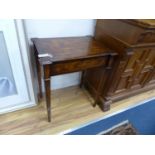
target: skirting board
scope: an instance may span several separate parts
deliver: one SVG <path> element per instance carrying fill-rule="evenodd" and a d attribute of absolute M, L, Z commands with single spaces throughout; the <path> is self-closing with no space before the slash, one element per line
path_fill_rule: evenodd
<path fill-rule="evenodd" d="M 5 109 L 0 109 L 0 115 L 3 114 L 15 111 L 20 110 L 27 108 L 33 107 L 37 105 L 33 102 L 26 102 L 26 103 L 14 105 L 14 106 L 3 108 Z"/>
<path fill-rule="evenodd" d="M 73 72 L 75 73 L 64 74 L 51 77 L 51 90 L 55 90 L 64 88 L 72 86 L 75 86 L 80 84 L 81 74 L 81 72 Z M 45 92 L 44 86 L 44 82 L 42 78 L 42 91 Z M 36 77 L 35 76 L 35 82 L 37 86 L 38 84 L 38 82 Z M 38 88 L 36 86 L 35 91 L 38 92 Z"/>

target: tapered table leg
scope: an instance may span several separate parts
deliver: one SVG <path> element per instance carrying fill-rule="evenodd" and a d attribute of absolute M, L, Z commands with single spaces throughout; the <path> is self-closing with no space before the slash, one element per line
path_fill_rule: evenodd
<path fill-rule="evenodd" d="M 84 84 L 84 82 L 85 70 L 83 71 L 82 72 L 80 84 L 80 88 L 82 88 Z"/>
<path fill-rule="evenodd" d="M 100 77 L 99 82 L 98 89 L 97 87 L 97 91 L 96 94 L 97 92 L 95 99 L 95 103 L 94 101 L 93 107 L 94 107 L 98 104 L 99 98 L 101 94 L 102 82 L 103 82 L 102 77 Z"/>
<path fill-rule="evenodd" d="M 44 79 L 45 89 L 46 105 L 47 107 L 48 121 L 49 122 L 51 122 L 51 96 L 50 83 L 50 79 Z"/>
<path fill-rule="evenodd" d="M 42 87 L 41 74 L 41 66 L 38 59 L 38 54 L 36 49 L 34 45 L 35 60 L 36 62 L 37 76 L 38 82 L 39 92 L 38 99 L 41 99 L 43 97 L 42 92 Z"/>
<path fill-rule="evenodd" d="M 43 97 L 42 92 L 42 87 L 41 74 L 41 67 L 38 62 L 37 69 L 38 78 L 39 90 L 39 99 L 41 99 Z"/>

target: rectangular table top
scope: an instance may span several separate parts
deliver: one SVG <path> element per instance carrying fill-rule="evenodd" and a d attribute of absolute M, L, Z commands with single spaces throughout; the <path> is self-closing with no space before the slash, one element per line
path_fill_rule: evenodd
<path fill-rule="evenodd" d="M 47 54 L 51 55 L 52 62 L 66 61 L 68 60 L 81 59 L 95 57 L 103 56 L 111 54 L 111 55 L 115 55 L 115 53 L 101 42 L 95 40 L 94 38 L 90 36 L 85 36 L 87 37 L 77 37 L 51 38 L 33 38 L 32 40 L 36 48 L 39 55 L 47 56 L 45 55 Z"/>

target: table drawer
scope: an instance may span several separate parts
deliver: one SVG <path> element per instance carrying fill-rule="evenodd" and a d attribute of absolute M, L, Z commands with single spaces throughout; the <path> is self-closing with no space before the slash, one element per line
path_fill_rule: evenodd
<path fill-rule="evenodd" d="M 79 60 L 74 60 L 62 63 L 63 62 L 59 63 L 52 64 L 51 71 L 51 75 L 64 74 L 64 73 L 73 72 L 79 71 L 91 68 L 93 68 L 101 66 L 105 66 L 106 64 L 107 57 L 102 57 L 98 58 L 94 58 Z"/>

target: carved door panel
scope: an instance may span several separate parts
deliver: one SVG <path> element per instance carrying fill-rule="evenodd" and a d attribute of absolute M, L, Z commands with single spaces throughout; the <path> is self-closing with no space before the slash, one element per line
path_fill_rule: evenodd
<path fill-rule="evenodd" d="M 141 88 L 150 83 L 148 82 L 155 82 L 154 68 L 155 66 L 155 49 L 153 48 L 151 49 L 139 48 L 134 50 L 134 54 L 131 56 L 130 56 L 125 60 L 121 61 L 117 74 L 117 77 L 119 77 L 117 81 L 115 81 L 115 86 L 113 90 L 113 93 L 121 93 L 130 90 Z"/>

